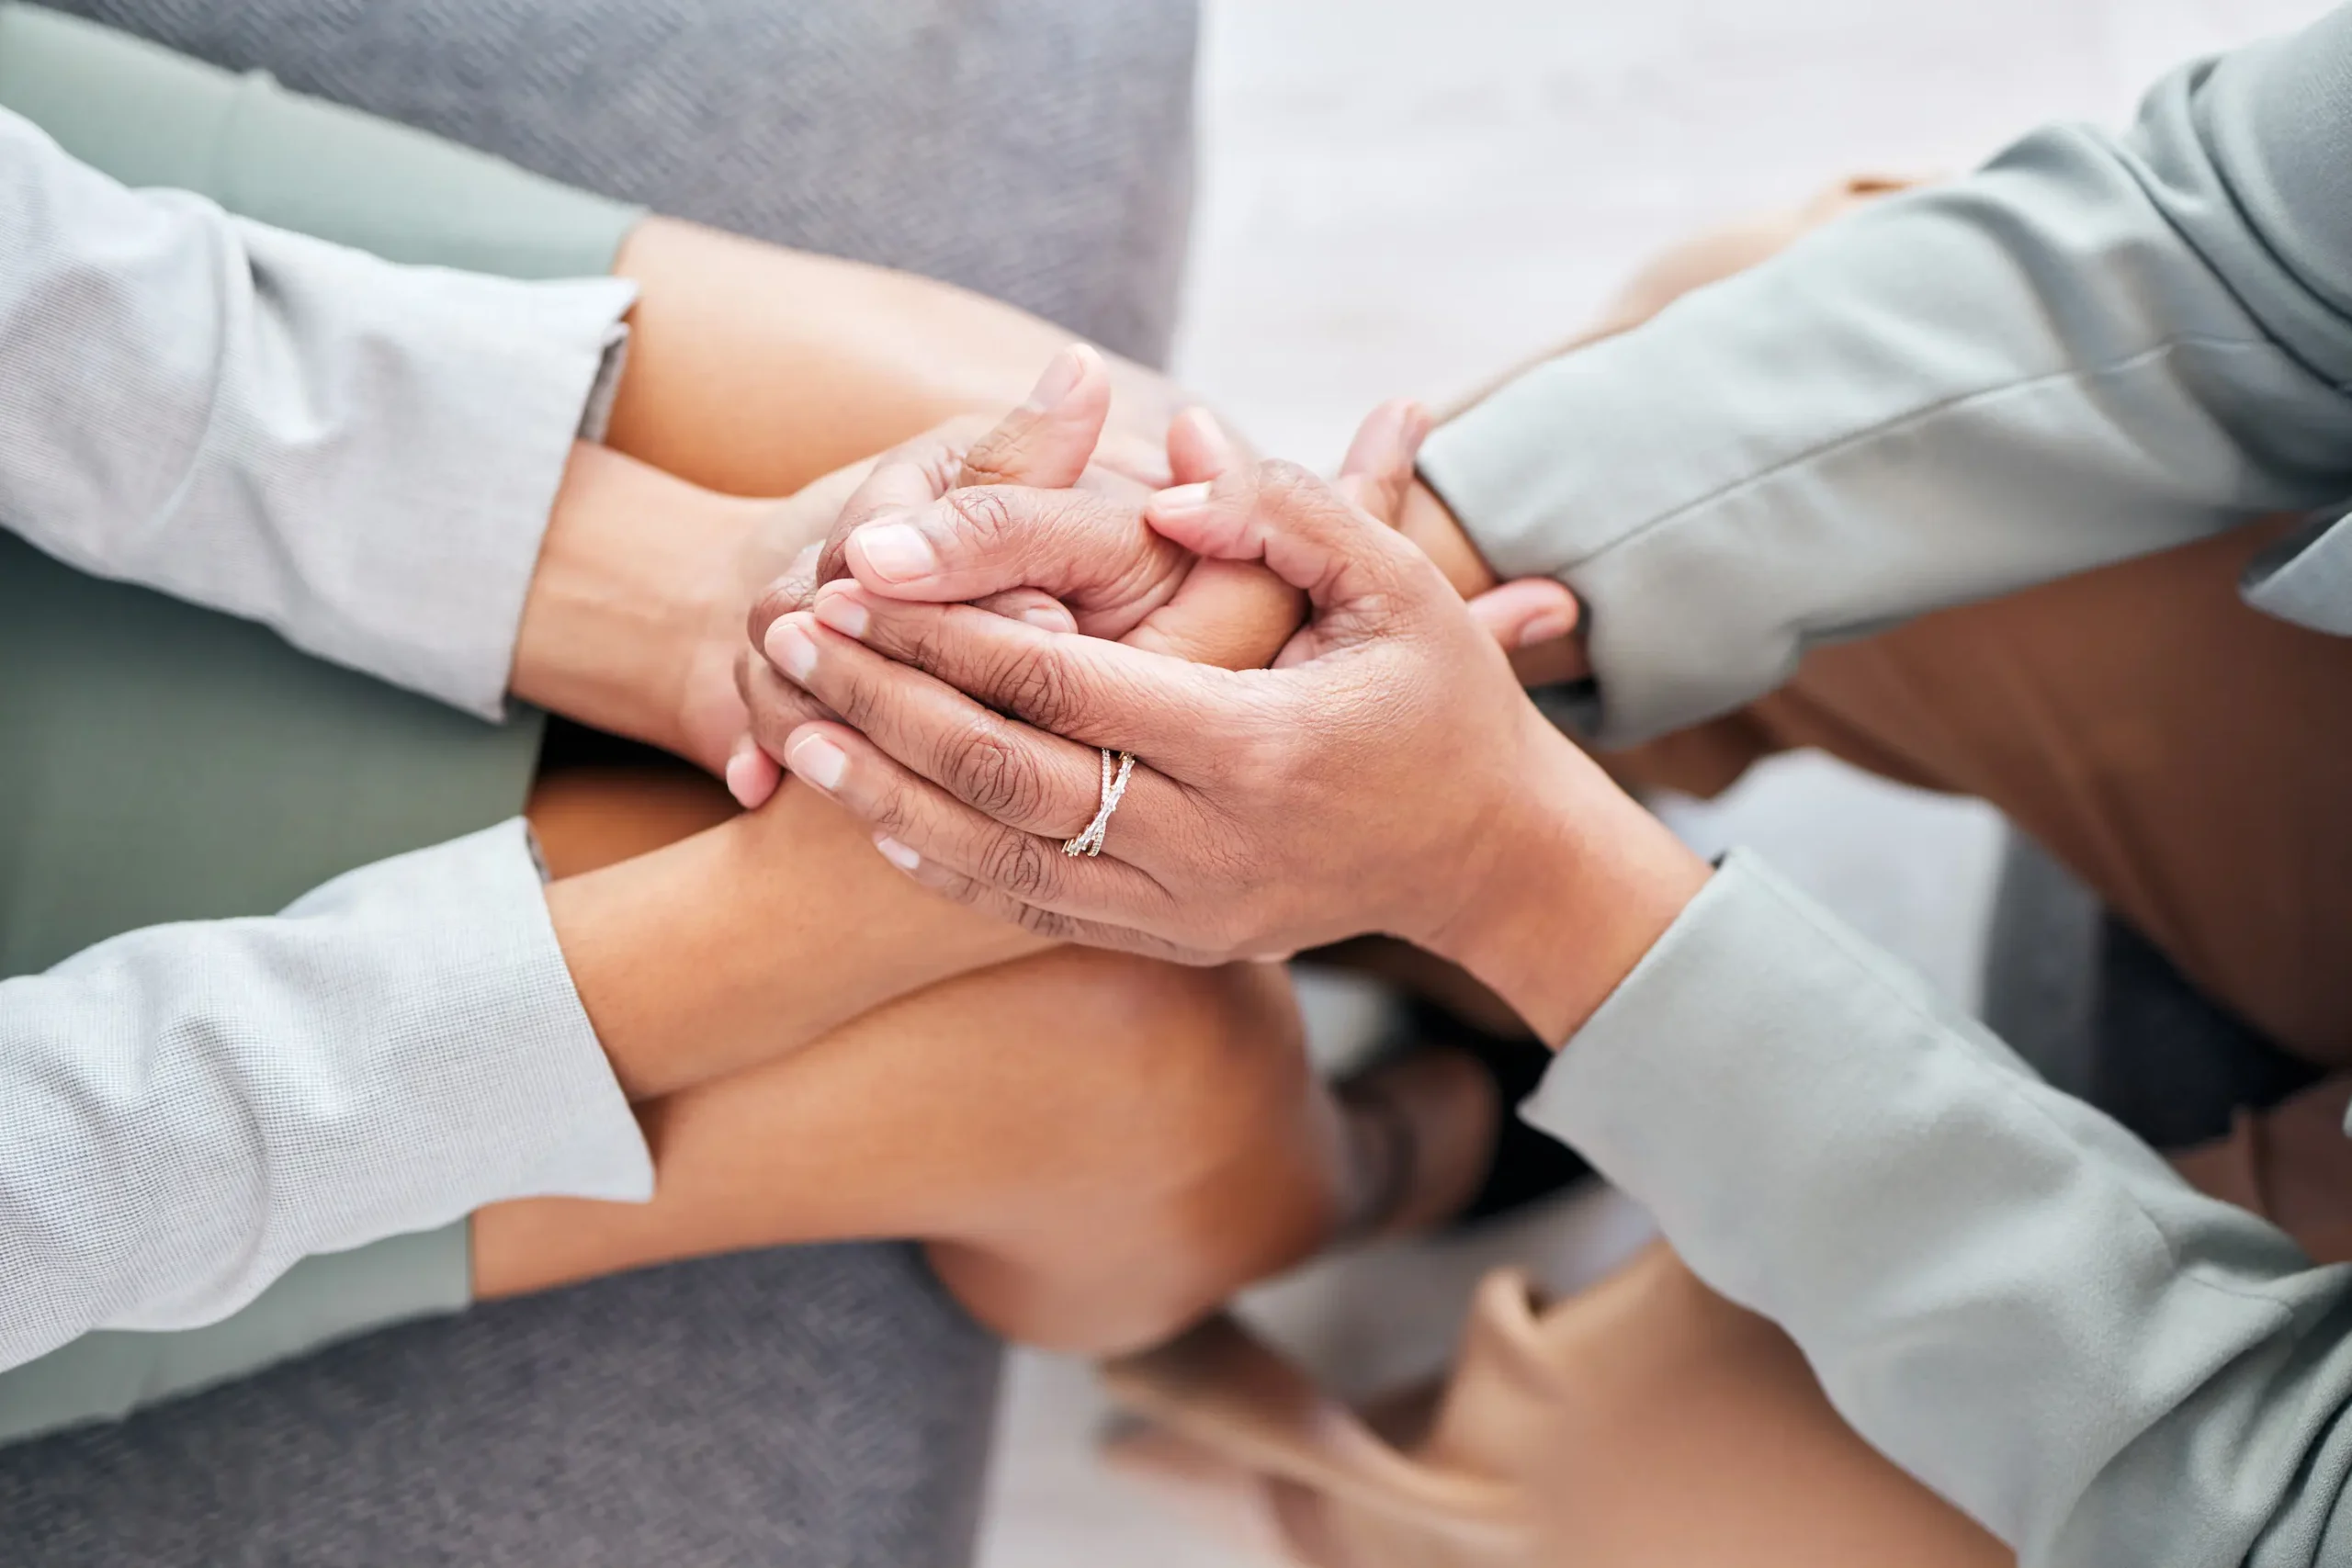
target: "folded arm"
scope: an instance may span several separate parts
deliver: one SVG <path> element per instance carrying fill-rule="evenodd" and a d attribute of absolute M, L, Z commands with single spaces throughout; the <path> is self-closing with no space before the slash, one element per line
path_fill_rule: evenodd
<path fill-rule="evenodd" d="M 2352 486 L 2352 172 L 2340 154 L 2352 107 L 2352 13 L 2338 12 L 2303 32 L 2183 71 L 2157 87 L 2125 136 L 2061 127 L 2032 134 L 1973 177 L 1875 203 L 1747 272 L 1686 298 L 1639 329 L 1538 367 L 1437 432 L 1421 469 L 1502 576 L 1557 575 L 1585 600 L 1602 739 L 1630 742 L 1725 711 L 1781 682 L 1807 646 L 2177 543 L 2269 512 L 2330 507 Z"/>
<path fill-rule="evenodd" d="M 641 1201 L 652 1177 L 640 1133 L 575 994 L 520 823 L 351 873 L 273 918 L 161 927 L 108 941 L 45 974 L 0 981 L 0 1368 L 18 1364 L 94 1327 L 169 1328 L 211 1322 L 240 1306 L 299 1258 L 449 1223 L 492 1199 L 538 1193 Z"/>
<path fill-rule="evenodd" d="M 0 523 L 81 570 L 130 581 L 272 626 L 300 648 L 492 717 L 502 710 L 519 616 L 573 435 L 589 424 L 635 289 L 618 279 L 526 284 L 386 263 L 356 252 L 234 219 L 198 197 L 128 190 L 70 159 L 22 118 L 0 113 L 0 175 L 14 219 L 0 238 Z"/>
<path fill-rule="evenodd" d="M 1695 1271 L 1722 1293 L 1779 1322 L 1801 1346 L 1838 1410 L 1878 1448 L 2016 1546 L 2026 1563 L 2243 1562 L 2267 1568 L 2340 1561 L 2352 1542 L 2352 1270 L 2313 1268 L 2285 1235 L 2246 1211 L 2197 1194 L 2159 1156 L 2104 1115 L 2046 1085 L 1989 1033 L 1751 858 L 1734 856 L 1565 1050 L 1526 1114 L 1577 1147 L 1648 1207 Z"/>

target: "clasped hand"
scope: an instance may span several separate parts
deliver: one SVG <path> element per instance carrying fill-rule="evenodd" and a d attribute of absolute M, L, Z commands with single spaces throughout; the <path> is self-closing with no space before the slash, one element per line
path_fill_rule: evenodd
<path fill-rule="evenodd" d="M 1466 964 L 1553 1035 L 1580 1021 L 1704 878 L 1704 871 L 1530 705 L 1497 641 L 1425 554 L 1385 522 L 1403 492 L 1424 422 L 1408 405 L 1391 405 L 1370 419 L 1336 485 L 1289 464 L 1209 454 L 1216 474 L 1137 498 L 1018 484 L 952 489 L 902 461 L 879 466 L 826 552 L 837 567 L 781 582 L 754 606 L 743 690 L 761 749 L 871 826 L 878 852 L 924 886 L 1052 937 L 1200 963 L 1276 955 L 1369 931 L 1391 932 Z M 1139 759 L 1098 858 L 1062 852 L 1098 811 L 1102 749 Z M 1632 890 L 1637 919 L 1599 940 L 1545 914 L 1592 914 L 1591 897 Z M 1545 983 L 1542 949 L 1580 940 L 1611 973 Z M 1051 594 L 1071 621 L 974 603 L 1017 589 Z"/>

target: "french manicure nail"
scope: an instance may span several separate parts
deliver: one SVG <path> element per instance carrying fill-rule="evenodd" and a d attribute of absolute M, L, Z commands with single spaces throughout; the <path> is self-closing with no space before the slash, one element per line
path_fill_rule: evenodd
<path fill-rule="evenodd" d="M 1207 482 L 1197 482 L 1160 491 L 1151 498 L 1148 509 L 1151 514 L 1161 518 L 1171 519 L 1193 515 L 1206 509 L 1212 486 Z"/>
<path fill-rule="evenodd" d="M 1048 412 L 1057 407 L 1074 391 L 1083 378 L 1085 367 L 1084 357 L 1076 344 L 1062 349 L 1051 359 L 1023 406 L 1030 412 Z"/>
<path fill-rule="evenodd" d="M 819 597 L 814 607 L 814 616 L 820 623 L 839 633 L 854 639 L 863 640 L 870 623 L 869 609 L 852 593 L 836 592 Z"/>
<path fill-rule="evenodd" d="M 787 755 L 788 763 L 794 773 L 814 786 L 830 792 L 837 787 L 845 774 L 848 758 L 841 749 L 821 736 L 812 735 L 799 742 Z"/>
<path fill-rule="evenodd" d="M 753 809 L 760 804 L 757 786 L 762 781 L 758 765 L 758 753 L 751 741 L 740 742 L 725 765 L 724 779 L 730 795 L 744 809 Z"/>
<path fill-rule="evenodd" d="M 892 838 L 886 835 L 875 837 L 874 845 L 887 860 L 902 871 L 911 873 L 921 865 L 921 857 L 916 852 Z"/>
<path fill-rule="evenodd" d="M 771 625 L 763 644 L 768 660 L 797 682 L 805 682 L 813 671 L 819 657 L 818 647 L 808 636 L 788 619 L 780 619 Z"/>
<path fill-rule="evenodd" d="M 1545 611 L 1532 616 L 1520 626 L 1515 647 L 1527 648 L 1565 637 L 1573 628 L 1573 620 L 1566 613 L 1560 611 Z"/>
<path fill-rule="evenodd" d="M 882 524 L 860 528 L 850 536 L 850 547 L 857 550 L 868 570 L 887 582 L 903 582 L 928 576 L 936 569 L 937 559 L 930 543 L 917 528 L 906 524 Z"/>

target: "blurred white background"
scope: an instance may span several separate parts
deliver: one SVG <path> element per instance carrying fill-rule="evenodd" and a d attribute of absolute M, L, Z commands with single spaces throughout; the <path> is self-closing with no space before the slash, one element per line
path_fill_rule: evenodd
<path fill-rule="evenodd" d="M 1202 165 L 1194 253 L 1177 370 L 1267 448 L 1328 467 L 1363 411 L 1402 391 L 1438 401 L 1578 329 L 1644 254 L 1679 236 L 1758 208 L 1794 202 L 1843 173 L 1962 171 L 2031 125 L 2057 118 L 2120 123 L 2143 88 L 2172 64 L 2319 14 L 2324 0 L 1210 0 L 1202 65 Z M 1953 993 L 1973 999 L 2000 828 L 1983 807 L 1902 791 L 1802 756 L 1760 770 L 1721 803 L 1676 810 L 1675 825 L 1703 848 L 1752 845 Z M 1090 1443 L 1102 1412 L 1084 1367 L 1025 1354 L 1012 1362 L 982 1556 L 985 1568 L 1225 1568 L 1242 1560 L 1092 1464 Z M 1359 1259 L 1262 1293 L 1251 1309 L 1286 1340 L 1350 1382 L 1374 1382 L 1440 1358 L 1477 1269 L 1516 1251 L 1566 1283 L 1604 1267 L 1643 1235 L 1638 1214 L 1603 1200 L 1562 1205 L 1475 1244 Z M 1347 1032 L 1342 1009 L 1322 1009 L 1325 1041 Z"/>

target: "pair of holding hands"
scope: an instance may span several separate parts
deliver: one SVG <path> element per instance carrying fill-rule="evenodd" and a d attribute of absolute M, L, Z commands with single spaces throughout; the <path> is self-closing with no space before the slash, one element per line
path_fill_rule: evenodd
<path fill-rule="evenodd" d="M 1053 938 L 1200 963 L 1278 955 L 1371 931 L 1394 934 L 1465 964 L 1555 1041 L 1587 1015 L 1704 878 L 1701 867 L 1529 703 L 1503 647 L 1534 641 L 1556 659 L 1575 601 L 1549 581 L 1507 584 L 1467 604 L 1426 552 L 1394 525 L 1416 499 L 1412 463 L 1429 421 L 1413 404 L 1387 404 L 1364 422 L 1335 483 L 1287 464 L 1250 460 L 1202 413 L 1182 415 L 1168 434 L 1165 489 L 1152 461 L 1098 450 L 1111 389 L 1100 358 L 1076 348 L 1057 357 L 1028 403 L 967 449 L 944 433 L 887 456 L 849 499 L 831 536 L 755 603 L 738 680 L 756 744 L 736 750 L 728 782 L 747 806 L 764 800 L 786 768 L 869 825 L 879 853 L 924 886 Z M 1137 760 L 1098 857 L 1064 854 L 1102 802 L 1105 750 Z M 1563 943 L 1614 972 L 1561 976 Z M 1595 917 L 1640 910 L 1628 931 L 1595 931 Z"/>

